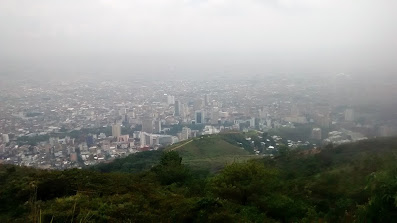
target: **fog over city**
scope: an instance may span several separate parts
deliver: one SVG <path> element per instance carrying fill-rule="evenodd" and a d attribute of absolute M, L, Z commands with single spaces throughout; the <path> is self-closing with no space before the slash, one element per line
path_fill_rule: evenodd
<path fill-rule="evenodd" d="M 397 84 L 397 43 L 396 38 L 397 16 L 394 11 L 397 5 L 396 1 L 343 0 L 168 0 L 129 1 L 125 0 L 67 0 L 2 0 L 0 4 L 0 163 L 12 164 L 50 169 L 82 168 L 147 150 L 157 150 L 202 136 L 228 132 L 243 134 L 250 132 L 260 132 L 262 139 L 247 149 L 255 156 L 273 157 L 278 155 L 281 147 L 308 150 L 331 144 L 338 145 L 379 137 L 397 136 L 397 92 L 394 88 Z M 240 146 L 241 141 L 231 142 Z"/>
<path fill-rule="evenodd" d="M 77 222 L 83 223 L 120 222 L 341 222 L 397 222 L 397 0 L 0 0 L 0 222 Z"/>
<path fill-rule="evenodd" d="M 147 0 L 143 1 L 113 0 L 85 0 L 81 1 L 39 0 L 2 0 L 0 4 L 0 75 L 62 78 L 74 76 L 81 77 L 121 77 L 136 78 L 141 76 L 159 78 L 199 78 L 225 75 L 230 77 L 261 76 L 270 74 L 317 75 L 332 75 L 340 73 L 374 77 L 385 76 L 389 78 L 395 76 L 397 49 L 396 33 L 397 21 L 395 10 L 397 2 L 390 0 L 236 0 Z"/>

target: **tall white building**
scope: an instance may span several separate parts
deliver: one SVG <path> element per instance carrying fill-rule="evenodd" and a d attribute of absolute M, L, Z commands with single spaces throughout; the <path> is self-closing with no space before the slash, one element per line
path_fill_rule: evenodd
<path fill-rule="evenodd" d="M 161 128 L 161 121 L 160 120 L 156 120 L 155 123 L 155 127 L 154 125 L 155 129 L 155 133 L 160 133 L 162 129 Z"/>
<path fill-rule="evenodd" d="M 191 129 L 187 127 L 183 127 L 182 129 L 181 136 L 181 140 L 186 140 L 190 138 L 191 136 Z"/>
<path fill-rule="evenodd" d="M 144 133 L 145 132 L 140 132 L 139 136 L 140 140 L 140 146 L 141 148 L 146 146 L 146 137 Z"/>

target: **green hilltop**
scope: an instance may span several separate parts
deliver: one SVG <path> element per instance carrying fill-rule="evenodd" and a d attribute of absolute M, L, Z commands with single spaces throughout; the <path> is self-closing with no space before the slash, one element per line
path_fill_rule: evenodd
<path fill-rule="evenodd" d="M 256 157 L 250 152 L 251 147 L 246 148 L 239 146 L 237 139 L 234 144 L 231 143 L 231 139 L 230 134 L 225 134 L 223 135 L 214 135 L 204 136 L 185 141 L 173 146 L 166 148 L 166 151 L 177 151 L 183 159 L 183 163 L 195 169 L 206 169 L 212 172 L 216 172 L 218 171 L 228 164 L 245 161 Z M 245 138 L 241 137 L 239 141 L 245 141 Z M 225 141 L 229 138 L 229 142 Z"/>

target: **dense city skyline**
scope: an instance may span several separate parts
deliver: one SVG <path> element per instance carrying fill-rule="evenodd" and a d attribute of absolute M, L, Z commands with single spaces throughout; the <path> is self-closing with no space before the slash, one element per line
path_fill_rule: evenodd
<path fill-rule="evenodd" d="M 338 74 L 330 77 L 282 75 L 276 75 L 265 77 L 232 79 L 227 77 L 217 77 L 200 80 L 154 80 L 145 78 L 132 80 L 92 79 L 84 78 L 64 81 L 39 79 L 23 80 L 9 80 L 0 90 L 0 100 L 4 102 L 0 106 L 0 162 L 44 168 L 62 169 L 96 164 L 141 151 L 154 150 L 196 137 L 233 131 L 244 132 L 254 131 L 265 132 L 269 136 L 256 144 L 256 155 L 268 156 L 276 154 L 281 144 L 294 148 L 312 149 L 322 145 L 347 143 L 375 137 L 392 136 L 397 134 L 397 116 L 392 92 L 396 82 L 379 80 L 370 82 L 345 74 Z"/>

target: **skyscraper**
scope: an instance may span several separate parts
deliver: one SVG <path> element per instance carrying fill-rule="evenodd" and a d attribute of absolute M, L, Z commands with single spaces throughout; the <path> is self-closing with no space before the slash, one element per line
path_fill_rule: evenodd
<path fill-rule="evenodd" d="M 94 143 L 94 139 L 93 135 L 89 134 L 86 138 L 86 142 L 88 147 L 91 147 Z"/>
<path fill-rule="evenodd" d="M 174 106 L 175 110 L 174 112 L 174 116 L 180 116 L 181 114 L 181 103 L 178 99 L 176 102 L 175 100 L 175 104 Z"/>
<path fill-rule="evenodd" d="M 119 137 L 121 134 L 121 128 L 120 124 L 116 124 L 112 125 L 112 136 L 115 137 Z"/>
<path fill-rule="evenodd" d="M 140 141 L 140 146 L 141 148 L 146 146 L 146 137 L 144 133 L 145 132 L 141 132 L 139 135 Z"/>
<path fill-rule="evenodd" d="M 160 133 L 161 131 L 161 121 L 160 120 L 156 120 L 155 123 L 155 133 Z"/>
<path fill-rule="evenodd" d="M 205 122 L 205 116 L 204 111 L 196 111 L 195 114 L 195 120 L 196 124 L 204 124 Z"/>

